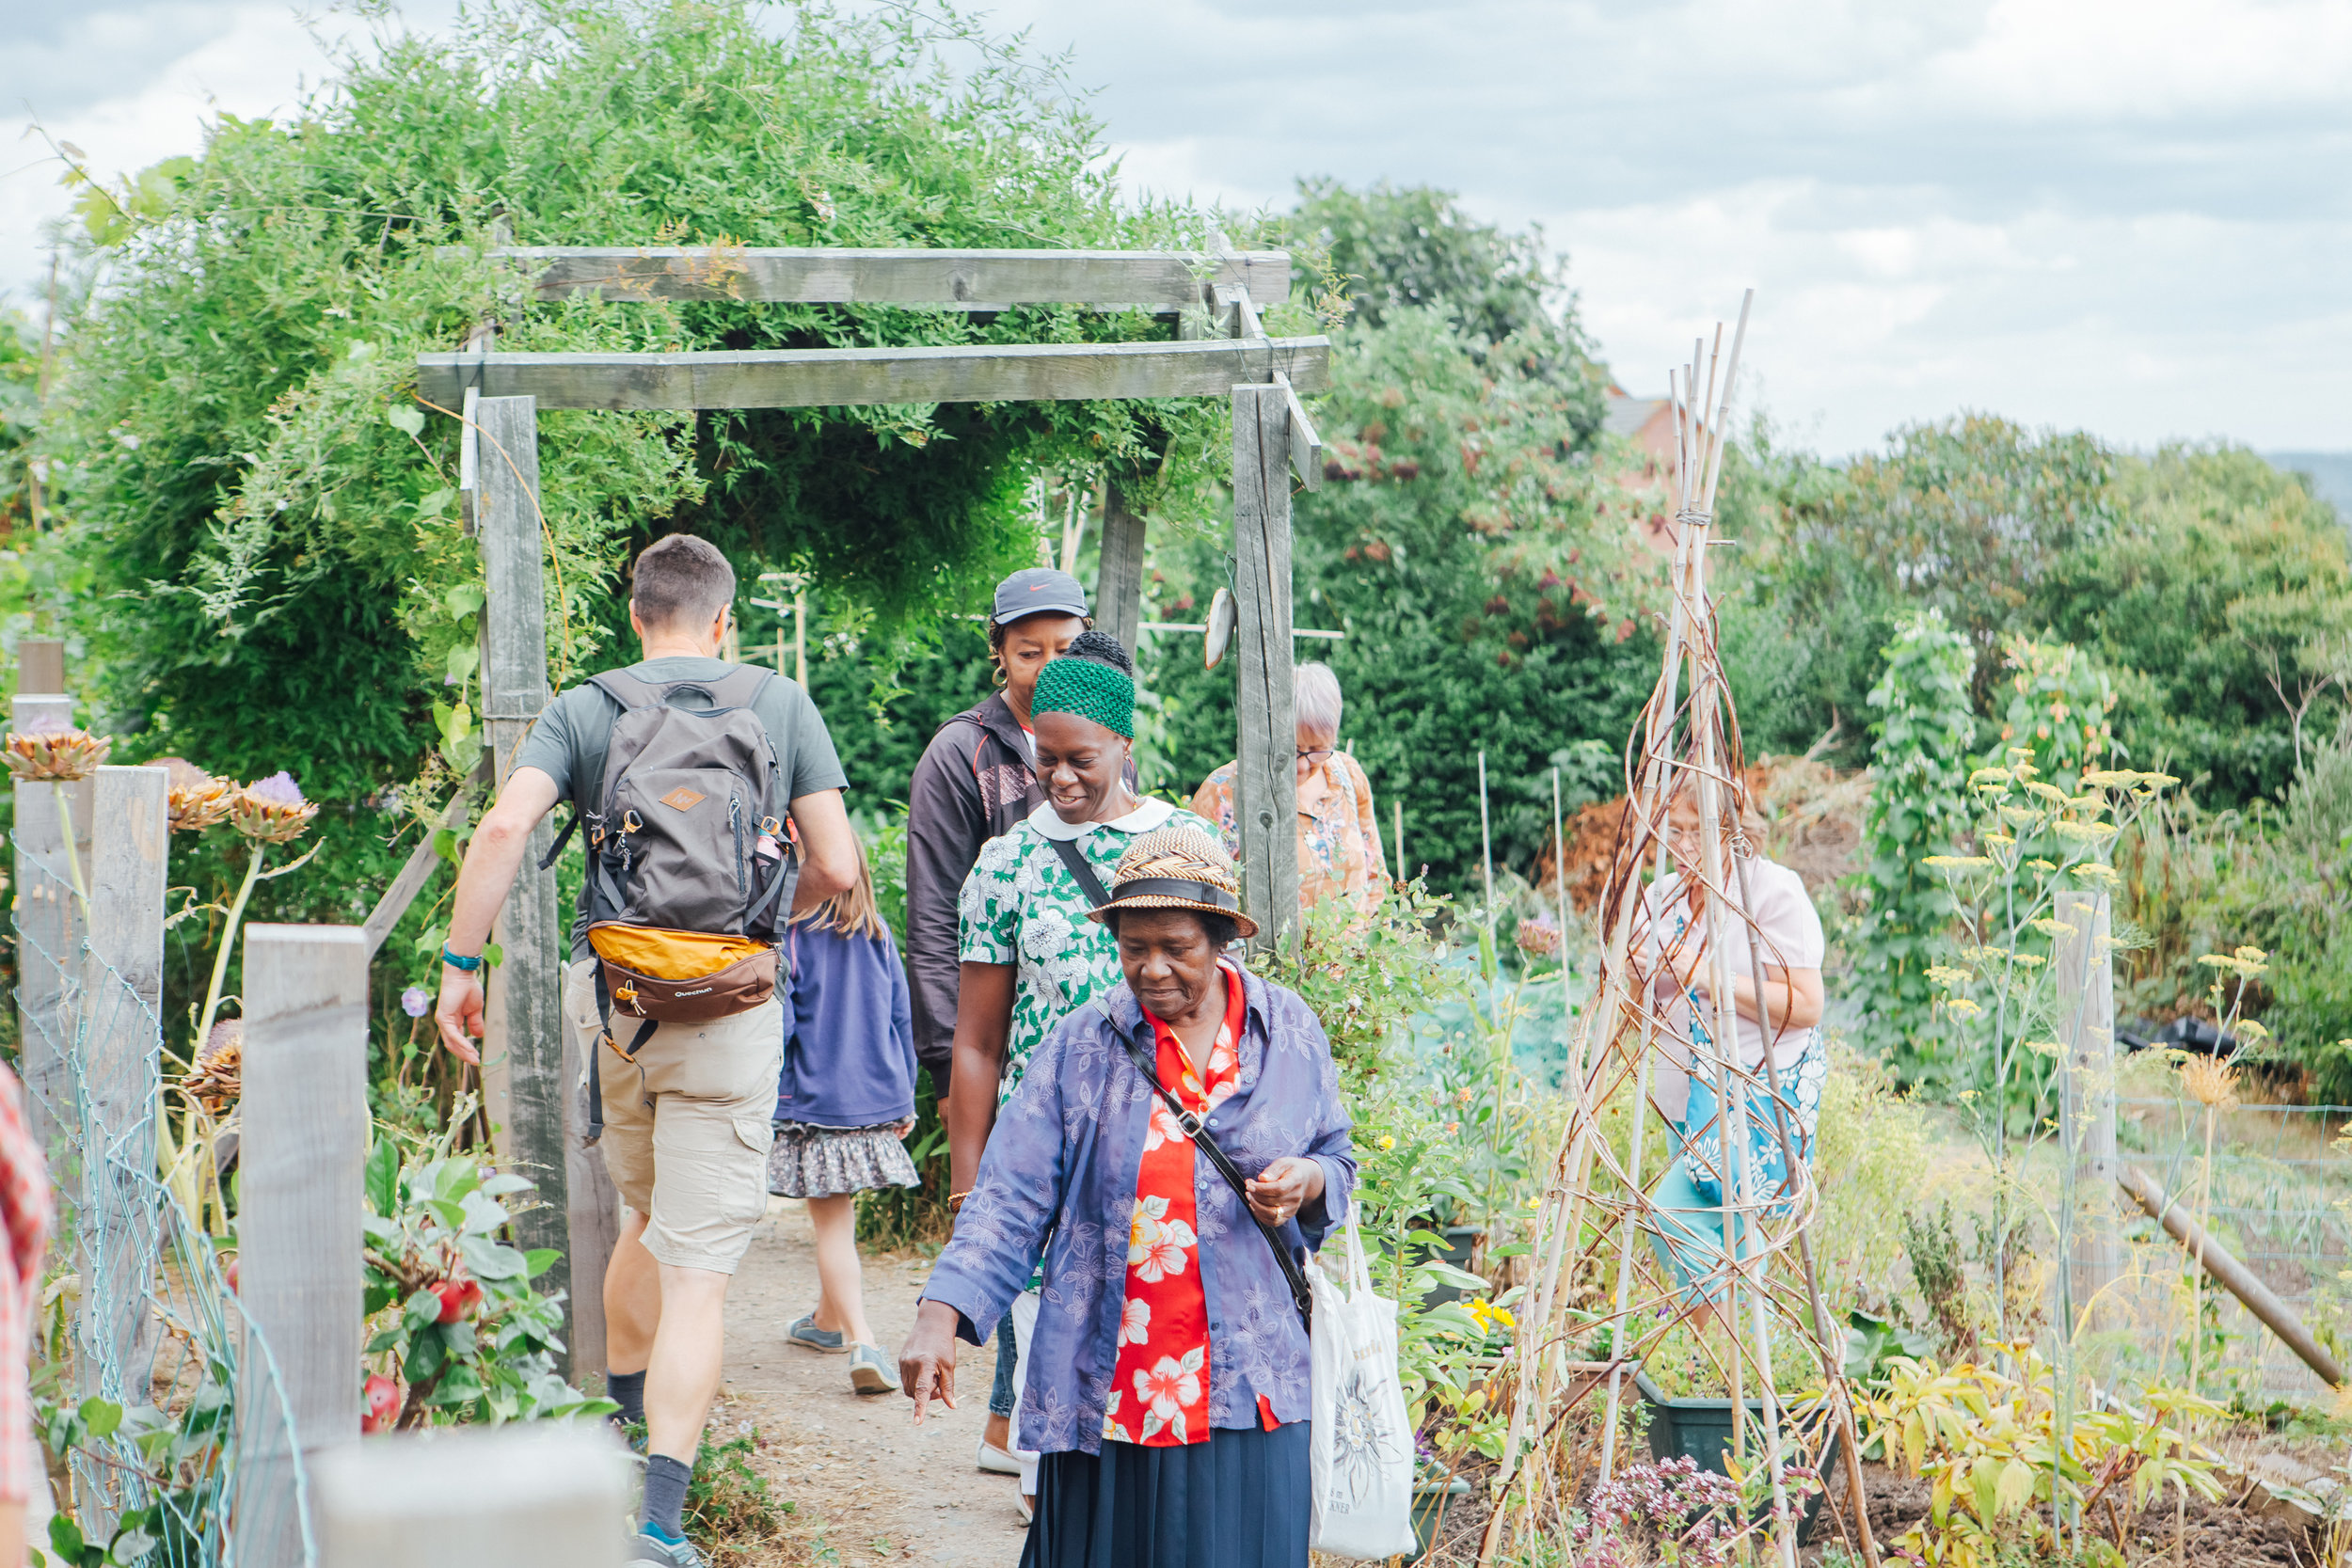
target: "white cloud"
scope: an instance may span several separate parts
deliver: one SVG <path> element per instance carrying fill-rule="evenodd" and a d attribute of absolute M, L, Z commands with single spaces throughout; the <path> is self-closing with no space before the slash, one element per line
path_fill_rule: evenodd
<path fill-rule="evenodd" d="M 1073 57 L 1132 185 L 1246 208 L 1286 203 L 1300 174 L 1439 184 L 1494 221 L 1538 222 L 1567 253 L 1586 320 L 1627 385 L 1648 390 L 1751 283 L 1760 290 L 1749 360 L 1776 414 L 1838 450 L 1868 445 L 1896 423 L 1979 407 L 2145 444 L 2170 435 L 2229 434 L 2265 448 L 2352 448 L 2352 405 L 2339 368 L 2352 354 L 2341 258 L 2352 251 L 2352 8 L 2336 0 L 1171 0 L 1148 8 L 1092 0 L 1002 0 L 993 21 Z M 127 170 L 196 146 L 208 112 L 282 113 L 325 61 L 278 0 L 96 0 L 26 13 L 0 79 L 103 167 Z M 0 181 L 0 282 L 27 279 L 40 267 L 39 222 L 65 200 L 40 170 Z M 452 0 L 416 0 L 427 22 L 445 20 Z"/>

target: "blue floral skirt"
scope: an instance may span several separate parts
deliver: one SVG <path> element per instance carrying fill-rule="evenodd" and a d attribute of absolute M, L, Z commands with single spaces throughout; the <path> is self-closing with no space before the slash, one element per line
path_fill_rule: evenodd
<path fill-rule="evenodd" d="M 1717 1300 L 1723 1292 L 1725 1253 L 1722 1209 L 1726 1182 L 1740 1173 L 1724 1165 L 1723 1128 L 1712 1078 L 1692 1075 L 1685 1117 L 1670 1126 L 1673 1157 L 1653 1194 L 1652 1246 L 1689 1299 Z M 1744 1145 L 1747 1169 L 1741 1190 L 1749 1204 L 1765 1204 L 1766 1215 L 1785 1215 L 1788 1204 L 1768 1202 L 1788 1184 L 1788 1168 L 1771 1099 L 1760 1092 L 1741 1095 L 1742 1128 L 1734 1150 Z M 1828 1065 L 1822 1033 L 1818 1027 L 1810 1032 L 1800 1060 L 1778 1074 L 1782 1092 L 1793 1109 L 1786 1130 L 1797 1161 L 1809 1161 Z M 1750 1256 L 1752 1238 L 1743 1225 L 1741 1256 Z"/>
<path fill-rule="evenodd" d="M 1035 1510 L 1020 1568 L 1308 1568 L 1311 1525 L 1310 1422 L 1297 1420 L 1270 1431 L 1216 1428 L 1204 1443 L 1154 1448 L 1106 1440 L 1099 1456 L 1072 1451 L 1042 1455 Z"/>

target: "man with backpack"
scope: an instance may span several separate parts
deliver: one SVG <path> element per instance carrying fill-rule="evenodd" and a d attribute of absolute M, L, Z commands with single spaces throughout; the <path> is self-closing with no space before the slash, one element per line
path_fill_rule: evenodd
<path fill-rule="evenodd" d="M 849 888 L 856 874 L 856 850 L 840 793 L 847 783 L 821 719 L 800 686 L 763 670 L 720 660 L 737 582 L 726 558 L 706 540 L 674 533 L 646 547 L 634 565 L 629 611 L 644 657 L 558 695 L 539 716 L 469 847 L 454 893 L 436 1022 L 451 1051 L 472 1063 L 483 1026 L 482 950 L 518 870 L 532 830 L 560 800 L 571 801 L 589 860 L 565 989 L 565 1015 L 594 1072 L 590 1127 L 627 1209 L 602 1289 L 608 1326 L 608 1390 L 628 1420 L 646 1420 L 648 1463 L 635 1561 L 699 1568 L 703 1559 L 684 1539 L 681 1513 L 692 1464 L 721 1377 L 725 1290 L 766 1205 L 766 1168 L 784 1037 L 774 942 L 788 916 Z"/>

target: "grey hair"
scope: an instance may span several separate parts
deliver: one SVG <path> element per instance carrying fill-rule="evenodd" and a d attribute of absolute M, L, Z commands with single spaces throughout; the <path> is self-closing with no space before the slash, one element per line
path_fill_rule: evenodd
<path fill-rule="evenodd" d="M 1336 739 L 1340 730 L 1343 711 L 1342 690 L 1334 672 L 1323 662 L 1311 662 L 1295 666 L 1294 673 L 1294 715 L 1295 728 Z"/>

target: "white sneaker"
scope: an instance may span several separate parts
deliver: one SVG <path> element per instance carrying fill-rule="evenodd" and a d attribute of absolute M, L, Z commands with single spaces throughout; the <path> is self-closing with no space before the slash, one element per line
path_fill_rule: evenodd
<path fill-rule="evenodd" d="M 1018 1507 L 1019 1518 L 1024 1526 L 1029 1526 L 1034 1521 L 1034 1494 L 1024 1492 L 1019 1495 Z"/>
<path fill-rule="evenodd" d="M 1022 1473 L 1023 1466 L 1012 1452 L 990 1443 L 983 1436 L 978 1442 L 976 1453 L 976 1464 L 982 1472 L 1016 1476 Z"/>

